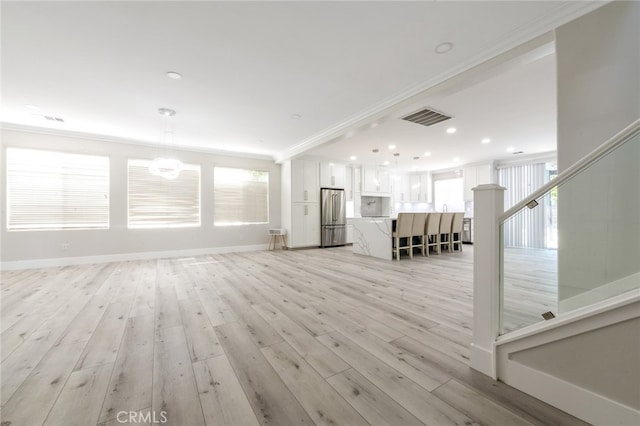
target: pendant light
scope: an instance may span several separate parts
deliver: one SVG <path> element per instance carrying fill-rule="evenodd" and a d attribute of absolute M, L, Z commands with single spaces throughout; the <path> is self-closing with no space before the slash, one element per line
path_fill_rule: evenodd
<path fill-rule="evenodd" d="M 158 157 L 153 160 L 149 166 L 149 171 L 154 175 L 170 180 L 176 179 L 179 175 L 183 168 L 183 163 L 179 160 L 175 158 L 172 158 L 168 157 Z M 173 130 L 171 127 L 171 118 L 176 115 L 176 111 L 168 108 L 159 108 L 158 113 L 162 116 L 163 124 L 161 142 L 167 154 L 173 141 Z"/>

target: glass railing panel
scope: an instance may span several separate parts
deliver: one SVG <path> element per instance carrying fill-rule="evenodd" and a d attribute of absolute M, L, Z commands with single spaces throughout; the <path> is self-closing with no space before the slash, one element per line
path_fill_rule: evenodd
<path fill-rule="evenodd" d="M 532 209 L 525 208 L 504 222 L 501 228 L 502 250 L 502 321 L 501 328 L 504 333 L 544 320 L 541 314 L 549 311 L 557 313 L 558 269 L 558 256 L 556 232 L 556 197 L 550 192 L 537 200 L 538 206 Z"/>
<path fill-rule="evenodd" d="M 640 134 L 635 134 L 622 144 L 568 180 L 561 183 L 536 199 L 537 205 L 524 208 L 505 220 L 501 226 L 501 334 L 544 320 L 542 315 L 550 311 L 556 316 L 612 297 L 640 287 Z"/>

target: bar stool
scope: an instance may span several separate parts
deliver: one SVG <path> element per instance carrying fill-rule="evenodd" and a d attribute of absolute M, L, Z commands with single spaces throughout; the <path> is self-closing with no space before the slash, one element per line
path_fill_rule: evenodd
<path fill-rule="evenodd" d="M 424 238 L 425 224 L 427 213 L 413 213 L 413 218 L 411 242 L 411 252 L 413 252 L 413 249 L 417 247 L 421 249 L 422 254 L 424 257 Z"/>
<path fill-rule="evenodd" d="M 278 242 L 280 243 L 280 249 L 283 250 L 287 248 L 285 234 L 286 236 L 286 229 L 282 228 L 274 228 L 269 230 L 270 239 L 268 249 L 271 250 L 275 250 Z"/>
<path fill-rule="evenodd" d="M 393 232 L 393 236 L 395 243 L 393 250 L 393 252 L 396 256 L 396 260 L 400 261 L 400 250 L 404 249 L 409 250 L 409 255 L 412 260 L 412 250 L 411 242 L 412 234 L 412 228 L 413 214 L 409 213 L 399 213 L 398 216 L 396 226 L 396 231 Z M 405 237 L 407 241 L 405 246 L 401 246 L 401 241 Z"/>
<path fill-rule="evenodd" d="M 440 225 L 441 213 L 429 213 L 427 217 L 425 228 L 425 242 L 424 251 L 426 252 L 426 256 L 429 256 L 429 252 L 431 247 L 433 247 L 436 254 L 440 254 L 440 238 L 439 240 L 440 232 L 439 234 Z"/>
<path fill-rule="evenodd" d="M 450 241 L 451 233 L 451 227 L 454 214 L 452 213 L 442 213 L 440 221 L 439 238 L 440 239 L 439 243 L 440 247 L 439 251 L 441 252 L 442 246 L 447 246 L 448 251 L 451 252 L 451 245 Z"/>
<path fill-rule="evenodd" d="M 457 243 L 459 250 L 457 251 L 462 251 L 462 236 L 464 216 L 464 212 L 460 212 L 458 213 L 454 213 L 449 240 L 450 241 L 449 250 L 451 252 L 456 251 L 455 246 Z"/>

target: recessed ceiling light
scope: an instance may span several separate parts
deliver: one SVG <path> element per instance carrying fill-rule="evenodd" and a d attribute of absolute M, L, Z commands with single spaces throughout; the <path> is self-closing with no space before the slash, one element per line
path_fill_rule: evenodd
<path fill-rule="evenodd" d="M 506 148 L 507 153 L 508 152 L 512 152 L 515 151 L 515 148 L 513 147 L 510 147 Z"/>
<path fill-rule="evenodd" d="M 427 157 L 431 156 L 431 152 L 426 152 L 423 154 L 426 158 Z"/>
<path fill-rule="evenodd" d="M 460 160 L 460 158 L 459 157 L 455 157 L 451 160 L 454 162 L 459 162 Z"/>
<path fill-rule="evenodd" d="M 491 141 L 491 139 L 489 138 L 485 138 L 481 140 L 481 143 L 486 144 L 490 143 Z"/>
<path fill-rule="evenodd" d="M 438 44 L 435 48 L 435 53 L 439 54 L 443 54 L 448 52 L 451 51 L 454 46 L 454 44 L 450 42 L 445 42 Z"/>
<path fill-rule="evenodd" d="M 166 76 L 171 79 L 178 80 L 182 79 L 184 77 L 179 73 L 174 71 L 170 71 L 166 73 Z"/>
<path fill-rule="evenodd" d="M 40 109 L 41 108 L 36 105 L 30 104 L 25 104 L 24 107 L 32 111 L 39 111 Z"/>
<path fill-rule="evenodd" d="M 390 144 L 389 146 L 388 144 L 388 149 L 391 150 L 396 149 L 396 145 L 392 144 Z"/>
<path fill-rule="evenodd" d="M 302 116 L 299 114 L 293 114 L 289 117 L 292 119 L 300 119 Z"/>
<path fill-rule="evenodd" d="M 446 129 L 446 133 L 451 134 L 456 133 L 457 129 L 455 127 L 451 127 Z"/>
<path fill-rule="evenodd" d="M 390 164 L 390 162 L 388 161 L 384 161 L 383 165 L 385 165 L 385 166 Z"/>
<path fill-rule="evenodd" d="M 169 108 L 159 108 L 158 111 L 159 114 L 166 116 L 174 116 L 176 113 L 176 111 Z"/>
<path fill-rule="evenodd" d="M 353 161 L 354 161 L 358 158 L 354 155 L 352 155 L 351 157 L 350 155 L 350 160 Z"/>

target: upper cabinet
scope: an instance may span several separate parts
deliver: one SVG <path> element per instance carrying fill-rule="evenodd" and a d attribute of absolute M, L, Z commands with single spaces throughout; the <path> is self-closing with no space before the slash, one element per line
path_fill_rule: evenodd
<path fill-rule="evenodd" d="M 378 194 L 384 194 L 389 195 L 391 192 L 390 177 L 389 172 L 387 169 L 379 167 L 366 166 L 362 168 L 363 192 L 362 190 L 363 195 Z"/>
<path fill-rule="evenodd" d="M 306 160 L 295 160 L 291 162 L 291 193 L 292 202 L 319 202 L 318 162 Z"/>
<path fill-rule="evenodd" d="M 393 193 L 394 202 L 410 202 L 411 197 L 410 179 L 408 175 L 394 175 L 392 179 Z"/>
<path fill-rule="evenodd" d="M 410 175 L 410 202 L 428 203 L 432 203 L 432 179 L 430 173 L 426 173 L 424 174 L 414 174 Z"/>
<path fill-rule="evenodd" d="M 345 189 L 346 177 L 346 167 L 344 164 L 328 163 L 320 163 L 320 187 L 325 188 L 330 188 Z"/>
<path fill-rule="evenodd" d="M 493 162 L 474 166 L 465 166 L 463 170 L 464 194 L 465 201 L 473 201 L 473 193 L 472 189 L 477 186 L 483 184 L 495 183 Z"/>

